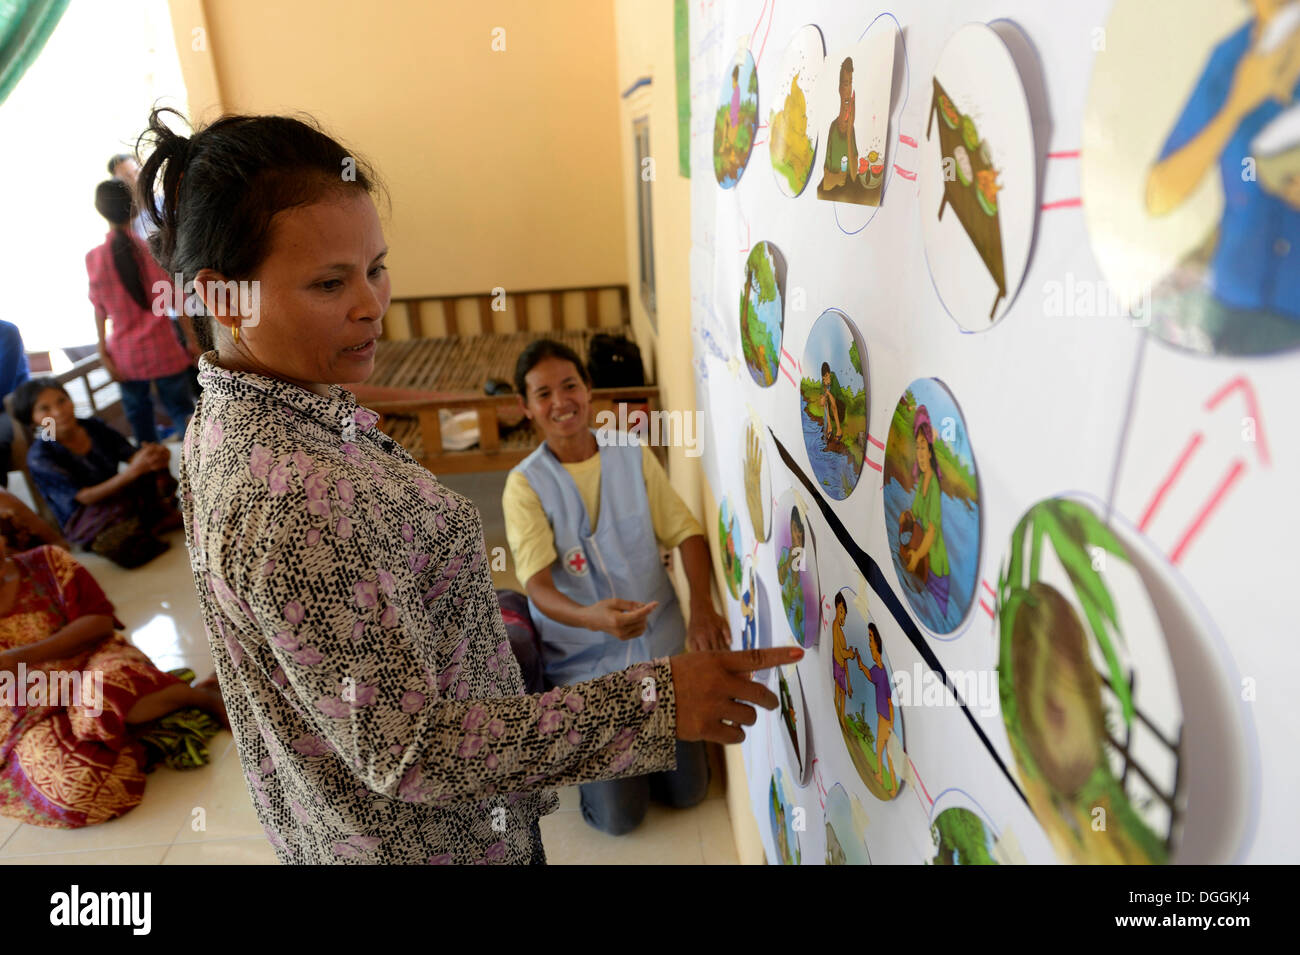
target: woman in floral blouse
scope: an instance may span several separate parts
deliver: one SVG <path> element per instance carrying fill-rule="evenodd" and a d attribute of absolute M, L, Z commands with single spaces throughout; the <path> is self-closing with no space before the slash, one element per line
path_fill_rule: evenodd
<path fill-rule="evenodd" d="M 182 453 L 181 503 L 201 609 L 251 795 L 281 862 L 523 863 L 544 861 L 537 819 L 557 806 L 549 787 L 672 769 L 676 738 L 739 742 L 757 714 L 745 701 L 773 709 L 777 699 L 751 678 L 752 671 L 800 658 L 798 649 L 696 653 L 658 660 L 587 682 L 527 697 L 506 636 L 487 565 L 480 514 L 375 427 L 377 418 L 340 385 L 368 377 L 390 292 L 371 169 L 328 136 L 297 119 L 227 116 L 187 139 L 170 132 L 156 110 L 147 134 L 156 146 L 140 174 L 140 195 L 163 194 L 150 247 L 166 271 L 193 280 L 221 330 L 217 350 L 200 358 L 201 396 Z"/>

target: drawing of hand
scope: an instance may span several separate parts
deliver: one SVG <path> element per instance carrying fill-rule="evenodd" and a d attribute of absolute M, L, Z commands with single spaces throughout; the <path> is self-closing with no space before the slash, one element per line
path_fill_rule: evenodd
<path fill-rule="evenodd" d="M 1292 43 L 1285 43 L 1266 53 L 1252 52 L 1245 55 L 1239 63 L 1233 77 L 1225 108 L 1231 115 L 1242 117 L 1248 114 L 1270 97 L 1290 99 L 1290 88 L 1283 93 L 1281 89 L 1293 49 Z"/>
<path fill-rule="evenodd" d="M 746 501 L 752 524 L 756 536 L 761 540 L 765 531 L 761 483 L 762 453 L 761 438 L 757 430 L 751 423 L 747 433 L 744 477 Z"/>

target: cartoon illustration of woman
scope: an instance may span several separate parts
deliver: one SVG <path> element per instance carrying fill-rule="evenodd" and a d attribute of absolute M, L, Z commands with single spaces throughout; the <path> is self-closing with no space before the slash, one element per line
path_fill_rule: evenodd
<path fill-rule="evenodd" d="M 734 149 L 740 114 L 741 98 L 741 92 L 739 86 L 739 65 L 733 67 L 732 76 L 733 87 L 724 138 L 724 142 L 727 148 Z"/>
<path fill-rule="evenodd" d="M 910 513 L 914 522 L 909 555 L 905 558 L 908 573 L 916 574 L 923 559 L 928 558 L 928 572 L 925 576 L 925 586 L 937 603 L 940 615 L 945 615 L 949 598 L 950 566 L 942 528 L 941 493 L 942 476 L 934 449 L 934 434 L 927 408 L 924 404 L 917 406 L 913 424 L 915 447 L 915 458 L 912 470 L 914 490 Z M 917 533 L 921 534 L 920 543 L 916 543 Z"/>
<path fill-rule="evenodd" d="M 827 146 L 821 190 L 825 193 L 844 187 L 857 172 L 859 166 L 854 126 L 856 111 L 855 94 L 852 87 L 853 77 L 853 59 L 845 57 L 839 69 L 839 91 L 840 108 L 827 133 Z"/>
<path fill-rule="evenodd" d="M 778 562 L 778 575 L 783 602 L 790 627 L 798 642 L 802 645 L 804 641 L 804 595 L 800 570 L 806 565 L 805 534 L 802 522 L 797 508 L 792 508 L 790 518 L 790 547 L 782 549 Z"/>
<path fill-rule="evenodd" d="M 1215 166 L 1221 179 L 1224 201 L 1215 248 L 1206 269 L 1204 295 L 1180 305 L 1174 321 L 1200 340 L 1200 348 L 1232 354 L 1253 354 L 1300 345 L 1300 169 L 1282 184 L 1266 185 L 1265 177 L 1245 174 L 1255 167 L 1253 140 L 1300 92 L 1300 30 L 1294 6 L 1286 0 L 1249 0 L 1255 17 L 1215 47 L 1146 181 L 1146 206 L 1150 216 L 1164 216 L 1185 203 Z"/>
<path fill-rule="evenodd" d="M 831 389 L 831 372 L 828 362 L 823 362 L 821 368 L 822 391 L 820 396 L 814 400 L 822 415 L 822 423 L 823 439 L 829 444 L 832 439 L 832 420 L 835 440 L 842 442 L 843 435 L 839 405 Z"/>

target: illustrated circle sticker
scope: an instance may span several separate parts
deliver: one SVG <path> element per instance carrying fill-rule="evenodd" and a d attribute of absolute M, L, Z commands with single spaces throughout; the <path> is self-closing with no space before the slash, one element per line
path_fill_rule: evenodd
<path fill-rule="evenodd" d="M 809 334 L 803 357 L 803 372 L 799 393 L 801 429 L 813 473 L 822 491 L 832 500 L 845 500 L 857 485 L 863 466 L 867 441 L 867 364 L 865 346 L 855 325 L 839 309 L 829 309 L 820 315 Z"/>
<path fill-rule="evenodd" d="M 1055 497 L 1034 505 L 1016 526 L 999 579 L 997 631 L 999 642 L 999 690 L 1003 720 L 1026 799 L 1061 860 L 1076 863 L 1168 863 L 1183 808 L 1179 768 L 1184 744 L 1183 711 L 1164 633 L 1142 579 L 1124 546 L 1093 509 L 1079 500 Z M 1092 825 L 1102 809 L 1107 826 Z"/>
<path fill-rule="evenodd" d="M 715 115 L 713 158 L 715 177 L 722 188 L 734 188 L 744 172 L 752 150 L 758 115 L 758 83 L 754 60 L 748 49 L 741 49 L 726 71 L 721 84 L 719 102 Z"/>
<path fill-rule="evenodd" d="M 779 717 L 783 730 L 782 734 L 796 783 L 801 786 L 806 786 L 811 774 L 812 759 L 808 712 L 802 681 L 796 665 L 777 667 L 777 692 L 779 703 Z"/>
<path fill-rule="evenodd" d="M 842 785 L 836 782 L 827 795 L 825 807 L 826 849 L 825 865 L 871 865 L 871 860 L 865 838 L 867 818 L 860 801 L 856 796 L 850 797 Z"/>
<path fill-rule="evenodd" d="M 900 793 L 906 760 L 903 724 L 893 680 L 893 674 L 878 626 L 858 605 L 854 591 L 846 587 L 836 593 L 833 603 L 831 664 L 834 708 L 841 732 L 853 763 L 866 787 L 880 800 L 891 800 Z"/>
<path fill-rule="evenodd" d="M 937 635 L 946 635 L 957 629 L 968 614 L 975 599 L 981 535 L 980 491 L 976 466 L 964 419 L 950 392 L 939 379 L 925 378 L 913 381 L 896 406 L 886 442 L 883 501 L 891 557 L 904 595 L 922 624 Z"/>
<path fill-rule="evenodd" d="M 819 131 L 810 108 L 816 79 L 822 68 L 824 57 L 824 43 L 822 33 L 817 26 L 809 24 L 797 29 L 783 55 L 778 74 L 778 84 L 774 98 L 779 109 L 769 112 L 769 158 L 780 190 L 788 197 L 798 197 L 807 185 L 814 166 Z"/>
<path fill-rule="evenodd" d="M 766 649 L 772 647 L 771 624 L 766 589 L 756 570 L 753 558 L 746 556 L 743 562 L 741 596 L 740 601 L 742 618 L 741 641 L 741 649 Z"/>
<path fill-rule="evenodd" d="M 833 51 L 826 57 L 815 92 L 815 107 L 820 144 L 820 163 L 815 171 L 818 199 L 876 208 L 882 203 L 887 177 L 895 50 L 902 38 L 895 17 L 881 16 L 872 21 L 858 43 Z"/>
<path fill-rule="evenodd" d="M 1031 117 L 1020 75 L 1008 47 L 989 26 L 972 22 L 952 35 L 941 53 L 926 95 L 929 106 L 921 148 L 920 210 L 926 258 L 934 286 L 946 310 L 965 330 L 982 331 L 998 320 L 1011 305 L 1026 270 L 1037 211 L 1037 171 Z"/>
<path fill-rule="evenodd" d="M 999 865 L 994 855 L 994 848 L 999 837 L 996 830 L 981 807 L 959 790 L 949 789 L 936 797 L 931 812 L 930 832 L 935 854 L 926 863 L 936 865 Z"/>
<path fill-rule="evenodd" d="M 778 582 L 787 625 L 796 643 L 806 648 L 817 645 L 820 622 L 820 589 L 817 571 L 815 540 L 806 516 L 792 490 L 786 492 L 778 502 L 773 516 L 777 558 Z"/>
<path fill-rule="evenodd" d="M 790 785 L 787 776 L 780 767 L 776 767 L 771 778 L 769 790 L 769 817 L 773 839 L 777 853 L 777 861 L 784 865 L 794 865 L 801 864 L 801 851 L 798 836 L 798 832 L 795 828 L 795 807 L 792 801 Z"/>
<path fill-rule="evenodd" d="M 780 251 L 770 242 L 762 241 L 755 244 L 746 261 L 744 283 L 740 303 L 740 333 L 742 349 L 750 376 L 759 386 L 768 387 L 774 383 L 779 373 L 783 330 L 786 277 L 786 262 Z"/>
<path fill-rule="evenodd" d="M 1105 28 L 1107 52 L 1096 59 L 1084 112 L 1080 169 L 1084 217 L 1105 285 L 1060 296 L 1062 314 L 1087 316 L 1127 318 L 1173 346 L 1201 353 L 1233 356 L 1264 355 L 1300 347 L 1300 6 L 1283 3 L 1223 3 L 1218 0 L 1117 0 Z M 1162 56 L 1150 56 L 1151 38 L 1161 37 Z"/>
<path fill-rule="evenodd" d="M 739 520 L 731 504 L 730 496 L 723 498 L 719 508 L 718 529 L 724 580 L 728 591 L 733 599 L 740 599 L 743 545 L 741 541 Z"/>
<path fill-rule="evenodd" d="M 741 453 L 743 465 L 746 507 L 749 519 L 749 525 L 757 541 L 763 542 L 769 539 L 772 509 L 772 493 L 768 447 L 765 435 L 765 430 L 759 421 L 752 417 L 748 421 L 744 432 Z"/>

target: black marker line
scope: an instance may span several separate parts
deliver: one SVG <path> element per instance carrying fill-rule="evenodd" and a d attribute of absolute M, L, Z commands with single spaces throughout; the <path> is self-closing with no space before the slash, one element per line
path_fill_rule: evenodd
<path fill-rule="evenodd" d="M 892 590 L 876 562 L 854 541 L 818 490 L 804 473 L 770 428 L 769 433 L 788 470 L 798 478 L 816 502 L 825 521 L 875 593 L 884 603 L 899 626 L 932 671 L 941 677 L 978 736 L 1019 797 L 1029 806 L 1028 800 L 1015 778 L 969 710 L 924 637 Z"/>

